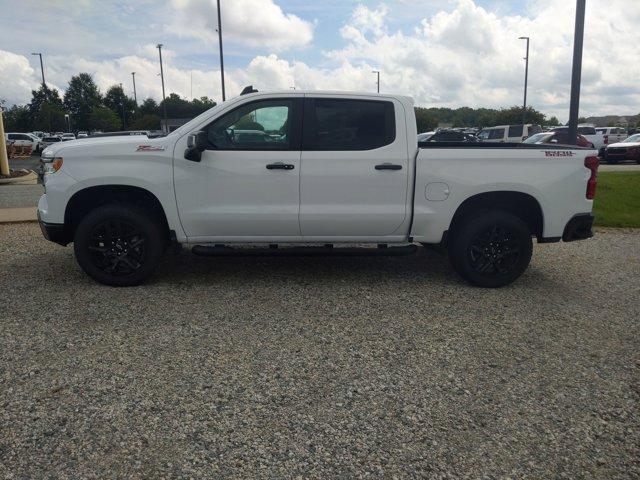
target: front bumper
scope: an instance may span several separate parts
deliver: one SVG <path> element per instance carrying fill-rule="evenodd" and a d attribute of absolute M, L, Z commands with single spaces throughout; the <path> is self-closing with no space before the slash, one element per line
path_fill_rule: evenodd
<path fill-rule="evenodd" d="M 590 238 L 594 235 L 592 229 L 594 219 L 594 215 L 590 213 L 575 215 L 566 225 L 562 237 L 563 241 L 568 242 L 578 240 L 582 240 Z"/>
<path fill-rule="evenodd" d="M 70 242 L 70 240 L 65 228 L 64 224 L 49 223 L 42 221 L 41 216 L 39 210 L 37 216 L 38 218 L 38 222 L 44 238 L 55 243 L 65 246 Z"/>

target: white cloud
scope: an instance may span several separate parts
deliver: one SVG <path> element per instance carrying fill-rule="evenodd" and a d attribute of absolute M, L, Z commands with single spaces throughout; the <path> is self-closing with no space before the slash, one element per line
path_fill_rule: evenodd
<path fill-rule="evenodd" d="M 4 50 L 0 50 L 0 99 L 6 100 L 10 104 L 17 103 L 16 101 L 31 97 L 30 96 L 32 89 L 37 89 L 39 81 L 36 76 L 34 69 L 30 65 L 28 60 L 25 56 L 15 54 Z"/>
<path fill-rule="evenodd" d="M 284 50 L 302 47 L 310 43 L 313 37 L 313 25 L 295 15 L 286 13 L 271 0 L 235 0 L 223 3 L 221 7 L 222 17 L 222 27 L 225 38 L 250 46 L 278 50 Z M 179 36 L 199 38 L 207 42 L 217 42 L 217 9 L 215 0 L 171 0 L 175 11 L 175 17 L 168 27 L 168 31 Z"/>

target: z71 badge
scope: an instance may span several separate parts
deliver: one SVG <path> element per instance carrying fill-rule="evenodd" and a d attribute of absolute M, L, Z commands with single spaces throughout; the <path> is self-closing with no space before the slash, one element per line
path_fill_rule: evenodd
<path fill-rule="evenodd" d="M 164 151 L 166 147 L 162 146 L 143 145 L 139 145 L 136 150 L 136 152 L 143 152 L 160 151 Z"/>
<path fill-rule="evenodd" d="M 568 150 L 563 150 L 559 151 L 545 151 L 545 156 L 548 157 L 571 157 L 575 155 L 575 152 Z"/>

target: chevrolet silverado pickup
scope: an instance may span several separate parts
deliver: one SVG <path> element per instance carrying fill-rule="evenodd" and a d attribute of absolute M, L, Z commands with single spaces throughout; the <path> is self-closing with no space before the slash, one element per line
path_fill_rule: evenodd
<path fill-rule="evenodd" d="M 393 255 L 414 253 L 419 245 L 437 245 L 447 250 L 454 270 L 474 286 L 499 287 L 514 281 L 529 267 L 533 238 L 542 243 L 590 238 L 598 161 L 594 150 L 556 145 L 482 144 L 468 142 L 418 143 L 413 102 L 408 96 L 299 91 L 245 94 L 212 108 L 166 136 L 152 139 L 142 136 L 89 138 L 50 145 L 42 154 L 45 193 L 39 200 L 38 217 L 44 237 L 63 246 L 73 242 L 77 263 L 92 278 L 107 285 L 124 286 L 140 284 L 151 276 L 165 251 L 188 245 L 198 255 L 280 254 L 285 255 L 374 254 Z"/>

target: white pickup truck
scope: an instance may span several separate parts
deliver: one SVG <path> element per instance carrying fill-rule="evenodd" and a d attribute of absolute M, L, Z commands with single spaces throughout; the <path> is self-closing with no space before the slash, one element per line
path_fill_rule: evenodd
<path fill-rule="evenodd" d="M 593 150 L 550 145 L 447 143 L 417 143 L 413 100 L 405 96 L 324 92 L 285 92 L 245 94 L 212 108 L 163 138 L 109 137 L 71 141 L 50 146 L 42 153 L 46 192 L 39 201 L 38 218 L 45 238 L 63 245 L 73 242 L 77 262 L 90 277 L 105 284 L 120 286 L 140 284 L 152 274 L 164 252 L 173 247 L 190 246 L 193 253 L 203 255 L 250 255 L 407 254 L 415 252 L 418 244 L 445 246 L 455 270 L 466 280 L 478 286 L 498 287 L 516 280 L 530 264 L 533 236 L 540 243 L 590 238 L 598 161 Z"/>

